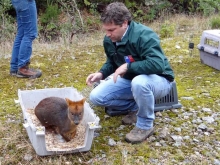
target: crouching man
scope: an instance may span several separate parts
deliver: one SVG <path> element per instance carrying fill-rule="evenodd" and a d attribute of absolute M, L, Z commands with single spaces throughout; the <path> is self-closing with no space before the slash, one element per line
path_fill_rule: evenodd
<path fill-rule="evenodd" d="M 90 99 L 94 105 L 107 107 L 113 109 L 123 111 L 129 110 L 129 113 L 123 117 L 122 122 L 124 124 L 131 124 L 135 123 L 135 127 L 126 135 L 125 140 L 131 143 L 138 143 L 142 142 L 151 135 L 153 134 L 154 129 L 153 124 L 155 117 L 154 113 L 155 99 L 163 97 L 169 93 L 174 79 L 174 74 L 166 57 L 160 45 L 160 40 L 156 33 L 146 26 L 142 24 L 133 21 L 130 12 L 124 4 L 119 2 L 115 2 L 108 5 L 101 16 L 101 21 L 103 25 L 103 28 L 106 34 L 103 42 L 106 55 L 106 61 L 98 72 L 90 74 L 85 81 L 90 86 L 93 83 L 104 79 L 113 73 L 113 79 L 110 79 L 102 83 L 92 90 L 90 94 Z"/>

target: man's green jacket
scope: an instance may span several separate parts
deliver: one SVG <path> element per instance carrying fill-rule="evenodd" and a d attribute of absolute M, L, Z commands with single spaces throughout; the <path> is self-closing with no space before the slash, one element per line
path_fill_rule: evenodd
<path fill-rule="evenodd" d="M 131 21 L 128 29 L 126 33 L 120 42 L 113 43 L 109 37 L 105 36 L 103 43 L 105 52 L 107 56 L 107 60 L 99 71 L 103 74 L 103 79 L 104 79 L 111 74 L 114 73 L 117 68 L 126 62 L 124 57 L 131 55 L 134 62 L 128 63 L 128 69 L 126 73 L 123 78 L 131 80 L 136 76 L 141 74 L 145 74 L 147 75 L 152 74 L 156 74 L 164 77 L 168 80 L 172 82 L 174 79 L 174 74 L 166 56 L 165 56 L 163 51 L 160 45 L 160 40 L 157 34 L 148 27 L 142 24 Z"/>

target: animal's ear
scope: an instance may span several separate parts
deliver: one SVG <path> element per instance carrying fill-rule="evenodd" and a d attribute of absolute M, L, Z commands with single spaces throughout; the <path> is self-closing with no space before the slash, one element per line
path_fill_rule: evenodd
<path fill-rule="evenodd" d="M 67 105 L 70 105 L 70 100 L 67 98 L 65 98 Z"/>
<path fill-rule="evenodd" d="M 86 100 L 86 98 L 83 98 L 82 101 L 83 104 Z"/>

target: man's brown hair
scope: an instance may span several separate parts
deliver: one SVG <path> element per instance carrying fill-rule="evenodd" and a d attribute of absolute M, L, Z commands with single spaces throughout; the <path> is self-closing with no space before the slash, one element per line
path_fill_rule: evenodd
<path fill-rule="evenodd" d="M 115 2 L 110 4 L 109 4 L 105 9 L 102 14 L 100 19 L 102 23 L 114 23 L 116 25 L 122 25 L 126 19 L 129 23 L 132 19 L 131 14 L 127 8 L 123 3 L 119 2 Z"/>

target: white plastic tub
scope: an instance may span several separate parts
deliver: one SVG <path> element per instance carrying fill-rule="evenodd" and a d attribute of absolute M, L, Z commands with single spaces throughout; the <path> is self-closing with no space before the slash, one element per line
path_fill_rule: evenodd
<path fill-rule="evenodd" d="M 90 108 L 90 105 L 86 102 L 85 101 L 84 108 L 84 116 L 81 122 L 85 127 L 85 136 L 84 144 L 81 146 L 77 146 L 77 147 L 70 150 L 70 149 L 65 150 L 65 148 L 53 150 L 53 151 L 49 150 L 48 151 L 46 147 L 45 134 L 45 127 L 41 126 L 35 126 L 33 123 L 29 113 L 27 113 L 28 111 L 33 110 L 34 110 L 35 106 L 43 99 L 47 97 L 54 96 L 64 98 L 66 97 L 72 100 L 79 100 L 83 97 L 75 88 L 71 87 L 67 87 L 65 88 L 50 88 L 46 89 L 30 90 L 18 90 L 18 95 L 20 104 L 22 109 L 24 121 L 24 126 L 26 130 L 32 145 L 38 155 L 41 156 L 60 154 L 65 154 L 70 153 L 81 152 L 90 150 L 93 141 L 94 135 L 94 129 L 99 128 L 100 128 L 99 123 L 99 117 L 95 115 L 94 111 Z"/>

